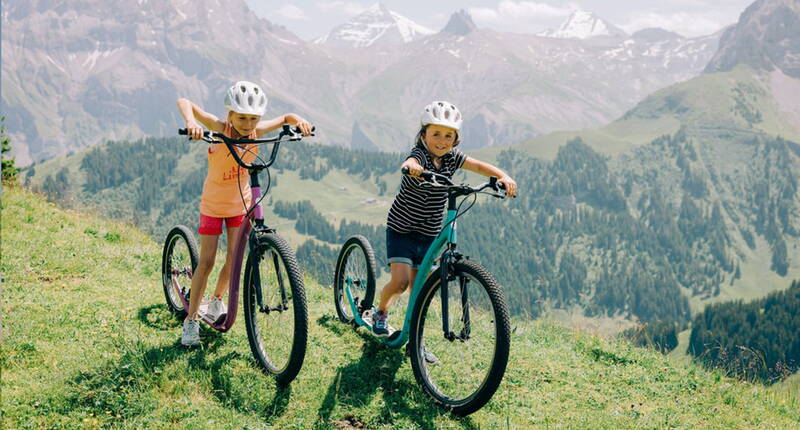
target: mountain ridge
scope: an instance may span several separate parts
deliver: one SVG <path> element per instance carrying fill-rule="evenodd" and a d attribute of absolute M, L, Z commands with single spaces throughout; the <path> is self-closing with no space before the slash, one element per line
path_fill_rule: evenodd
<path fill-rule="evenodd" d="M 796 78 L 800 78 L 800 7 L 800 3 L 794 0 L 757 0 L 742 13 L 737 24 L 727 29 L 720 39 L 720 49 L 710 61 L 704 72 L 709 73 L 730 70 L 740 64 L 747 64 L 758 70 L 772 71 L 777 68 L 787 75 Z"/>
<path fill-rule="evenodd" d="M 255 16 L 241 0 L 225 5 L 213 0 L 190 3 L 179 0 L 165 3 L 128 1 L 120 14 L 100 0 L 66 1 L 53 8 L 47 0 L 37 0 L 4 8 L 2 91 L 6 129 L 15 143 L 14 154 L 21 165 L 88 147 L 103 141 L 172 134 L 183 123 L 173 104 L 178 95 L 188 98 L 222 116 L 221 95 L 230 83 L 245 78 L 261 84 L 270 97 L 268 115 L 294 111 L 315 122 L 321 142 L 346 147 L 360 144 L 366 136 L 378 149 L 392 151 L 413 138 L 417 110 L 435 98 L 449 99 L 459 104 L 468 122 L 464 143 L 475 147 L 508 144 L 560 129 L 595 126 L 613 120 L 654 89 L 698 74 L 716 49 L 716 37 L 653 43 L 629 39 L 610 44 L 505 33 L 476 28 L 464 35 L 442 32 L 390 48 L 372 46 L 356 50 L 318 45 L 301 40 L 282 26 Z M 247 41 L 260 40 L 255 48 Z"/>

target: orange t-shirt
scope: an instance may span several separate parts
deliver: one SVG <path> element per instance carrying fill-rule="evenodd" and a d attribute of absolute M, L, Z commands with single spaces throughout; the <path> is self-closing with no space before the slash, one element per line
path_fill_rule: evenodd
<path fill-rule="evenodd" d="M 208 147 L 208 171 L 203 188 L 200 203 L 200 212 L 204 215 L 219 218 L 226 218 L 239 216 L 246 213 L 246 207 L 251 203 L 251 189 L 249 183 L 249 171 L 239 166 L 225 145 L 215 144 Z M 258 151 L 258 144 L 244 145 L 246 149 L 240 147 L 236 148 L 241 159 L 248 164 L 254 160 Z M 227 137 L 232 137 L 232 125 L 227 121 L 223 133 Z M 248 138 L 255 139 L 256 135 L 254 131 Z"/>

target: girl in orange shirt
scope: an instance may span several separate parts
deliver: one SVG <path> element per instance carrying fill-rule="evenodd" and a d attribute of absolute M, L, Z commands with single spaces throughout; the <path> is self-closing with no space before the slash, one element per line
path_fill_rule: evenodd
<path fill-rule="evenodd" d="M 220 145 L 211 145 L 208 149 L 208 173 L 204 184 L 200 205 L 200 254 L 198 264 L 192 278 L 189 309 L 183 328 L 181 343 L 187 346 L 200 344 L 198 312 L 206 287 L 209 275 L 213 267 L 223 222 L 226 226 L 228 241 L 226 260 L 221 270 L 216 287 L 205 314 L 215 321 L 227 312 L 222 297 L 228 286 L 237 230 L 241 224 L 251 199 L 248 170 L 240 168 L 227 149 Z M 178 108 L 185 121 L 189 136 L 193 139 L 201 139 L 203 135 L 201 124 L 211 131 L 220 132 L 231 138 L 258 138 L 286 124 L 298 125 L 303 135 L 310 135 L 312 127 L 305 119 L 291 112 L 268 120 L 260 120 L 267 108 L 267 97 L 257 84 L 240 80 L 228 89 L 224 102 L 228 117 L 224 121 L 205 111 L 194 103 L 184 98 L 177 99 Z M 255 159 L 257 144 L 241 150 L 240 157 L 248 164 Z"/>

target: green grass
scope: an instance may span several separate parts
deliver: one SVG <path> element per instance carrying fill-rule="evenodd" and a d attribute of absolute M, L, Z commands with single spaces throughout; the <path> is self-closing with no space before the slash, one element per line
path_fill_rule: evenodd
<path fill-rule="evenodd" d="M 185 349 L 179 345 L 180 323 L 167 312 L 160 284 L 160 245 L 135 228 L 84 213 L 64 211 L 24 190 L 6 187 L 2 199 L 2 268 L 5 280 L 2 356 L 3 428 L 321 428 L 484 428 L 790 428 L 800 425 L 798 383 L 775 388 L 734 381 L 683 360 L 675 360 L 615 339 L 610 341 L 545 322 L 513 320 L 512 360 L 500 389 L 488 405 L 468 418 L 457 418 L 434 406 L 416 383 L 407 360 L 399 350 L 388 349 L 369 336 L 345 326 L 335 318 L 330 291 L 307 279 L 310 322 L 308 354 L 302 371 L 290 388 L 281 390 L 253 365 L 241 319 L 230 333 L 220 334 L 203 328 L 203 348 Z"/>

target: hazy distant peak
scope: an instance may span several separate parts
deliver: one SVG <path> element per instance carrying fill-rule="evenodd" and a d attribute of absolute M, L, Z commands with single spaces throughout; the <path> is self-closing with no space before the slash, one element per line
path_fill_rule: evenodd
<path fill-rule="evenodd" d="M 587 39 L 592 37 L 603 36 L 626 37 L 627 35 L 624 31 L 607 21 L 599 17 L 592 12 L 579 9 L 575 9 L 557 30 L 546 30 L 537 34 L 541 36 L 557 38 L 570 38 Z"/>
<path fill-rule="evenodd" d="M 679 39 L 684 39 L 685 37 L 677 33 L 661 28 L 652 27 L 654 28 L 647 28 L 637 31 L 630 36 L 634 39 L 650 42 L 654 42 Z"/>
<path fill-rule="evenodd" d="M 442 32 L 460 35 L 465 35 L 477 29 L 476 25 L 473 21 L 470 14 L 466 10 L 462 9 L 452 14 L 446 26 L 442 30 Z"/>
<path fill-rule="evenodd" d="M 314 43 L 353 47 L 366 47 L 378 44 L 389 45 L 406 43 L 435 32 L 399 14 L 388 9 L 384 4 L 378 2 L 346 22 L 336 27 L 328 34 L 315 40 Z"/>

